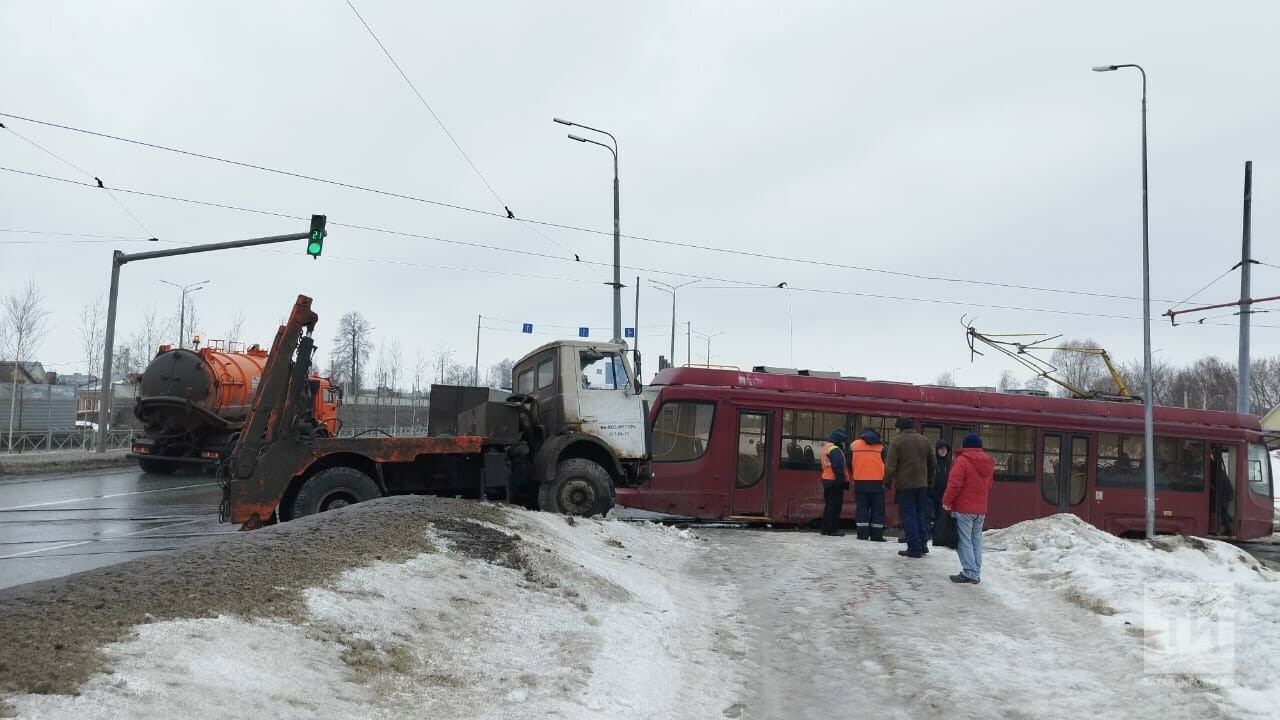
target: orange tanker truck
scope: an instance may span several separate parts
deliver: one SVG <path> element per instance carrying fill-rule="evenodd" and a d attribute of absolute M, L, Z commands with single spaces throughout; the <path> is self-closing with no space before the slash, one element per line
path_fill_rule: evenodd
<path fill-rule="evenodd" d="M 214 340 L 204 347 L 192 350 L 163 345 L 143 373 L 134 414 L 142 424 L 141 435 L 132 438 L 130 457 L 136 459 L 144 472 L 168 474 L 183 466 L 217 466 L 233 445 L 253 402 L 268 354 L 256 344 L 246 349 L 242 344 Z M 326 436 L 336 435 L 338 427 L 337 409 L 341 394 L 327 379 L 311 374 L 309 381 L 317 432 Z"/>

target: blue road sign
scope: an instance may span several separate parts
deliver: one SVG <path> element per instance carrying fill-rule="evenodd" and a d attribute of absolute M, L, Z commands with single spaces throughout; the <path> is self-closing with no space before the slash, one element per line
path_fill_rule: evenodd
<path fill-rule="evenodd" d="M 530 323 L 524 323 L 522 326 L 522 333 L 529 334 L 533 333 L 533 325 Z"/>
<path fill-rule="evenodd" d="M 624 329 L 624 338 L 635 338 L 635 328 L 628 327 Z"/>
<path fill-rule="evenodd" d="M 580 337 L 589 337 L 589 327 L 580 327 L 578 333 Z"/>

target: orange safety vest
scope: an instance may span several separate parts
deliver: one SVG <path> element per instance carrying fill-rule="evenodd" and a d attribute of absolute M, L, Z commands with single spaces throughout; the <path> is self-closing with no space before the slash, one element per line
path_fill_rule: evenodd
<path fill-rule="evenodd" d="M 823 450 L 820 460 L 822 470 L 821 479 L 825 481 L 834 481 L 836 478 L 829 454 L 832 449 L 839 449 L 840 446 L 833 443 L 827 443 Z"/>
<path fill-rule="evenodd" d="M 853 443 L 852 450 L 852 479 L 856 482 L 883 482 L 885 468 L 882 453 L 883 444 L 872 445 L 860 438 Z"/>

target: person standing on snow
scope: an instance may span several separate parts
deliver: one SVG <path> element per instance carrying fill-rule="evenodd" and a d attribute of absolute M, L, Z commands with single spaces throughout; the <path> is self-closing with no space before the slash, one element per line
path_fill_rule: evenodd
<path fill-rule="evenodd" d="M 843 428 L 837 428 L 829 435 L 829 443 L 824 447 L 821 459 L 821 480 L 823 488 L 824 508 L 821 534 L 828 536 L 843 536 L 846 534 L 839 530 L 839 520 L 842 509 L 844 492 L 848 487 L 846 471 L 847 463 L 844 448 L 849 436 Z"/>
<path fill-rule="evenodd" d="M 894 426 L 901 432 L 891 441 L 885 463 L 885 470 L 883 482 L 885 489 L 896 488 L 896 499 L 899 505 L 902 523 L 907 540 L 907 549 L 898 553 L 904 557 L 919 558 L 928 552 L 926 517 L 929 487 L 936 469 L 937 457 L 927 438 L 915 431 L 913 418 L 899 417 Z"/>
<path fill-rule="evenodd" d="M 942 499 L 947 487 L 948 478 L 953 458 L 950 445 L 945 440 L 939 439 L 935 444 L 935 450 L 937 457 L 937 464 L 929 494 L 932 504 L 929 533 L 935 546 L 945 545 L 945 535 L 948 516 L 942 508 Z"/>
<path fill-rule="evenodd" d="M 953 513 L 958 527 L 958 554 L 962 567 L 961 574 L 949 576 L 952 582 L 958 583 L 979 584 L 981 577 L 982 535 L 990 490 L 993 486 L 995 461 L 984 452 L 982 439 L 979 435 L 971 433 L 965 437 L 953 463 L 943 501 L 943 510 Z"/>
<path fill-rule="evenodd" d="M 852 479 L 856 501 L 856 526 L 858 539 L 884 542 L 885 493 L 883 484 L 884 472 L 884 457 L 887 450 L 877 432 L 871 428 L 863 428 L 852 447 Z"/>

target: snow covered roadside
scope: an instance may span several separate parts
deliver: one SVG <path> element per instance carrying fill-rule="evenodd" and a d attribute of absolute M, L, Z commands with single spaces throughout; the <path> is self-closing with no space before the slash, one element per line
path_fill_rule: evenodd
<path fill-rule="evenodd" d="M 1135 680 L 1146 685 L 1214 689 L 1239 710 L 1230 716 L 1274 717 L 1280 702 L 1280 574 L 1268 569 L 1244 551 L 1223 542 L 1182 537 L 1160 537 L 1151 542 L 1126 540 L 1102 532 L 1071 515 L 1060 515 L 986 533 L 987 567 L 991 568 L 989 591 L 1011 606 L 1026 609 L 1046 603 L 1053 595 L 1094 613 L 1113 636 L 1099 641 L 1135 648 L 1142 659 L 1142 676 Z"/>
<path fill-rule="evenodd" d="M 736 610 L 730 597 L 680 580 L 682 566 L 701 549 L 693 534 L 661 526 L 566 518 L 499 507 L 484 520 L 438 521 L 426 529 L 433 550 L 398 563 L 382 562 L 345 571 L 330 583 L 304 591 L 305 611 L 300 619 L 220 617 L 168 620 L 135 626 L 130 637 L 104 648 L 110 671 L 93 675 L 76 696 L 24 694 L 7 698 L 20 718 L 222 718 L 246 713 L 272 718 L 611 718 L 697 718 L 718 716 L 734 703 L 735 651 L 715 634 L 718 621 Z"/>

